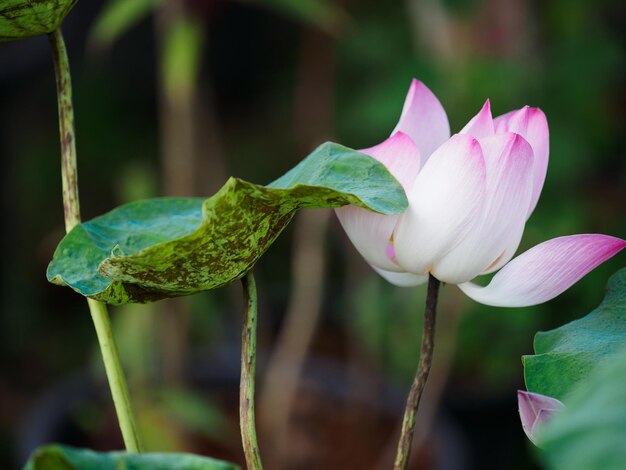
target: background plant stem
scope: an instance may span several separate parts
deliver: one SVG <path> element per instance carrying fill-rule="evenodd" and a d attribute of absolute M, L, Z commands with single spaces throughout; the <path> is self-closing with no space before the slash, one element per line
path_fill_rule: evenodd
<path fill-rule="evenodd" d="M 415 424 L 415 418 L 421 397 L 431 368 L 434 345 L 437 298 L 439 289 L 440 281 L 429 274 L 429 278 L 424 318 L 424 324 L 420 352 L 420 358 L 416 374 L 409 393 L 405 409 L 402 425 L 400 439 L 398 443 L 396 458 L 394 464 L 394 470 L 403 470 L 407 468 L 410 454 Z"/>
<path fill-rule="evenodd" d="M 263 468 L 257 441 L 255 421 L 255 411 L 254 400 L 255 386 L 256 352 L 257 308 L 257 294 L 255 281 L 251 270 L 242 280 L 244 299 L 244 313 L 242 335 L 241 369 L 240 388 L 240 429 L 246 462 L 248 470 L 258 470 Z"/>
<path fill-rule="evenodd" d="M 66 233 L 81 221 L 78 188 L 77 163 L 71 79 L 68 57 L 61 30 L 59 29 L 49 35 L 52 48 L 57 88 L 59 125 L 61 146 L 63 200 Z M 128 451 L 141 452 L 142 448 L 130 403 L 128 390 L 116 345 L 113 337 L 106 304 L 87 298 L 89 307 L 96 331 L 121 431 Z"/>
<path fill-rule="evenodd" d="M 326 265 L 325 239 L 332 212 L 327 210 L 313 210 L 297 213 L 294 222 L 292 252 L 292 282 L 286 312 L 265 372 L 259 399 L 259 418 L 261 435 L 267 437 L 264 441 L 264 457 L 266 465 L 271 468 L 289 467 L 293 452 L 293 444 L 304 430 L 290 426 L 293 411 L 297 409 L 297 399 L 305 363 L 321 319 Z M 332 126 L 334 110 L 335 40 L 324 33 L 310 27 L 303 27 L 301 37 L 297 83 L 295 91 L 293 118 L 299 153 L 308 154 L 321 142 L 332 139 Z M 309 457 L 309 463 L 319 455 Z"/>

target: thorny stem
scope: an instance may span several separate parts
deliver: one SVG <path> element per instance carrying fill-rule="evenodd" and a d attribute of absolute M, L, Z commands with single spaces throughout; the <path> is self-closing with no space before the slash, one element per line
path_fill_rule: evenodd
<path fill-rule="evenodd" d="M 415 419 L 420 400 L 431 368 L 434 344 L 437 298 L 439 289 L 440 281 L 429 274 L 428 288 L 424 316 L 424 322 L 419 364 L 408 396 L 403 419 L 400 438 L 398 444 L 396 457 L 394 463 L 394 470 L 405 470 L 408 465 L 415 425 Z"/>
<path fill-rule="evenodd" d="M 241 367 L 239 412 L 240 420 L 240 431 L 248 470 L 262 470 L 262 464 L 256 434 L 254 396 L 255 387 L 256 353 L 257 306 L 257 294 L 255 281 L 251 270 L 242 280 L 244 299 L 244 313 L 242 335 Z"/>
<path fill-rule="evenodd" d="M 67 52 L 60 28 L 59 29 L 49 35 L 53 56 L 57 89 L 58 109 L 61 150 L 63 200 L 66 233 L 81 222 L 78 189 L 77 164 L 71 78 Z M 92 299 L 87 300 L 98 339 L 105 368 L 125 446 L 128 451 L 141 452 L 142 448 L 130 403 L 128 389 L 112 332 L 111 325 L 106 305 Z"/>

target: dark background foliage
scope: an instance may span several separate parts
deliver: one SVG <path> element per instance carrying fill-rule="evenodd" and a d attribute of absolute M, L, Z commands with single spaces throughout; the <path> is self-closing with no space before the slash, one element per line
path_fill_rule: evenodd
<path fill-rule="evenodd" d="M 490 98 L 495 116 L 527 104 L 543 108 L 550 127 L 550 168 L 540 202 L 526 229 L 521 250 L 559 235 L 596 231 L 626 238 L 626 175 L 624 71 L 624 5 L 615 1 L 440 0 L 392 2 L 341 1 L 342 15 L 293 14 L 288 2 L 192 1 L 185 7 L 201 26 L 201 65 L 193 98 L 194 170 L 188 185 L 172 182 L 165 163 L 168 138 L 162 127 L 175 113 L 163 99 L 159 57 L 163 15 L 145 17 L 105 49 L 95 47 L 89 36 L 101 7 L 98 2 L 79 2 L 63 25 L 73 71 L 82 211 L 85 220 L 135 198 L 171 194 L 212 195 L 230 174 L 264 184 L 286 171 L 322 141 L 331 139 L 359 149 L 381 142 L 394 127 L 412 76 L 421 79 L 436 93 L 446 109 L 454 133 Z M 63 230 L 54 77 L 47 38 L 0 44 L 0 149 L 2 169 L 2 287 L 0 321 L 0 467 L 19 466 L 32 445 L 43 439 L 107 449 L 121 446 L 106 389 L 90 378 L 102 376 L 95 339 L 85 302 L 71 291 L 47 284 L 43 273 Z M 286 311 L 305 307 L 319 313 L 285 441 L 272 438 L 278 407 L 261 410 L 261 447 L 266 441 L 268 458 L 287 468 L 351 468 L 385 468 L 385 459 L 417 361 L 424 289 L 397 290 L 378 278 L 356 254 L 333 216 L 300 216 L 256 266 L 260 298 L 261 387 Z M 521 309 L 499 309 L 477 305 L 449 285 L 443 289 L 435 367 L 422 421 L 435 423 L 414 468 L 529 468 L 536 461 L 518 423 L 515 390 L 523 387 L 520 356 L 531 352 L 533 334 L 581 316 L 600 303 L 607 278 L 626 262 L 622 253 L 546 305 Z M 237 460 L 236 385 L 241 303 L 238 285 L 175 302 L 117 308 L 112 313 L 141 423 L 151 448 L 198 451 Z M 306 303 L 307 293 L 318 296 L 315 262 L 323 259 L 320 309 Z M 288 341 L 281 341 L 284 357 L 295 357 Z M 292 265 L 294 246 L 306 257 Z M 306 328 L 297 320 L 293 335 Z"/>

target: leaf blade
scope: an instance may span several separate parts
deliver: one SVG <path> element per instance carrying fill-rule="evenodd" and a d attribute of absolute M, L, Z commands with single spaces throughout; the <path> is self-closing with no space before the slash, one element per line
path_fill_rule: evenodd
<path fill-rule="evenodd" d="M 116 451 L 112 452 L 97 452 L 87 449 L 80 449 L 67 446 L 53 445 L 46 445 L 35 450 L 24 467 L 24 470 L 78 470 L 87 468 L 93 470 L 114 470 L 120 468 L 140 470 L 233 470 L 240 469 L 237 465 L 211 458 L 187 453 L 146 453 L 142 454 Z"/>
<path fill-rule="evenodd" d="M 591 374 L 588 380 L 578 385 L 569 396 L 567 408 L 553 418 L 539 434 L 539 443 L 542 449 L 541 455 L 548 468 L 556 470 L 566 468 L 571 470 L 602 469 L 622 469 L 626 460 L 626 448 L 623 444 L 626 440 L 626 407 L 624 407 L 624 392 L 626 388 L 626 348 L 622 347 L 621 351 L 609 360 L 599 365 Z"/>
<path fill-rule="evenodd" d="M 0 41 L 8 41 L 42 35 L 51 33 L 60 27 L 62 21 L 78 0 L 41 0 L 37 1 L 19 0 L 0 0 Z"/>
<path fill-rule="evenodd" d="M 329 208 L 352 204 L 387 214 L 401 213 L 409 205 L 403 189 L 382 164 L 370 157 L 339 145 L 329 143 L 321 146 L 287 174 L 267 186 L 260 186 L 233 177 L 210 199 L 154 199 L 128 204 L 75 228 L 61 242 L 49 266 L 47 276 L 51 282 L 69 286 L 81 294 L 108 303 L 146 302 L 220 287 L 245 275 L 286 227 L 297 210 L 303 208 Z"/>
<path fill-rule="evenodd" d="M 534 347 L 536 355 L 523 356 L 524 372 L 527 388 L 530 391 L 553 397 L 562 401 L 579 384 L 586 381 L 592 371 L 600 364 L 610 360 L 619 354 L 626 341 L 626 269 L 622 269 L 612 276 L 608 283 L 606 296 L 600 305 L 586 316 L 550 331 L 536 333 Z"/>

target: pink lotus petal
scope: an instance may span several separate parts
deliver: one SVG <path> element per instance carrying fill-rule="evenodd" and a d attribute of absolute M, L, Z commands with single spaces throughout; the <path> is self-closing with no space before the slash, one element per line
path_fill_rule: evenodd
<path fill-rule="evenodd" d="M 473 137 L 480 140 L 480 139 L 492 136 L 495 134 L 494 124 L 490 108 L 490 101 L 487 99 L 479 113 L 473 117 L 459 133 L 471 135 Z"/>
<path fill-rule="evenodd" d="M 563 403 L 554 398 L 539 394 L 518 390 L 518 402 L 520 417 L 523 429 L 529 439 L 537 446 L 537 435 L 542 426 L 559 413 L 565 409 Z"/>
<path fill-rule="evenodd" d="M 529 208 L 527 217 L 530 217 L 538 201 L 545 180 L 549 157 L 549 131 L 546 116 L 539 108 L 533 108 L 526 106 L 519 110 L 513 111 L 499 117 L 494 120 L 496 133 L 507 132 L 512 132 L 520 134 L 529 142 L 533 149 L 534 153 L 534 183 L 533 194 Z"/>
<path fill-rule="evenodd" d="M 479 142 L 469 136 L 457 134 L 437 149 L 418 175 L 414 185 L 407 194 L 409 201 L 409 209 L 402 215 L 394 232 L 394 246 L 398 264 L 406 271 L 418 274 L 425 274 L 432 269 L 433 263 L 453 248 L 467 233 L 480 210 L 484 200 L 485 190 L 485 164 Z"/>
<path fill-rule="evenodd" d="M 384 164 L 389 171 L 402 185 L 406 191 L 411 188 L 420 169 L 420 156 L 418 148 L 410 137 L 403 132 L 399 131 L 383 142 L 375 146 L 358 151 L 367 154 Z"/>
<path fill-rule="evenodd" d="M 386 256 L 386 250 L 394 228 L 400 216 L 379 214 L 354 206 L 346 206 L 336 209 L 336 213 L 348 236 L 359 252 L 369 264 L 389 271 L 402 270 Z M 382 162 L 406 189 L 413 184 L 420 167 L 418 149 L 409 137 L 399 131 L 382 143 L 374 147 L 361 151 Z"/>
<path fill-rule="evenodd" d="M 446 113 L 440 102 L 430 90 L 420 81 L 413 79 L 405 101 L 400 119 L 392 134 L 401 131 L 407 134 L 415 143 L 419 149 L 423 165 L 434 151 L 450 137 L 450 129 Z"/>
<path fill-rule="evenodd" d="M 486 165 L 487 175 L 485 199 L 481 212 L 475 220 L 472 229 L 459 244 L 435 264 L 431 273 L 441 281 L 456 284 L 471 280 L 492 264 L 512 242 L 520 236 L 524 228 L 527 210 L 532 192 L 532 176 L 533 154 L 532 148 L 519 134 L 504 133 L 488 137 L 480 140 Z"/>
<path fill-rule="evenodd" d="M 497 273 L 485 288 L 471 283 L 459 284 L 459 288 L 467 295 L 478 302 L 494 306 L 517 307 L 536 305 L 550 300 L 563 292 L 596 267 L 622 250 L 626 245 L 626 241 L 610 236 L 598 234 L 581 234 L 557 238 L 541 243 L 515 258 Z"/>
<path fill-rule="evenodd" d="M 395 262 L 397 257 L 396 256 L 394 247 L 390 240 L 386 248 L 386 256 L 390 259 Z"/>

